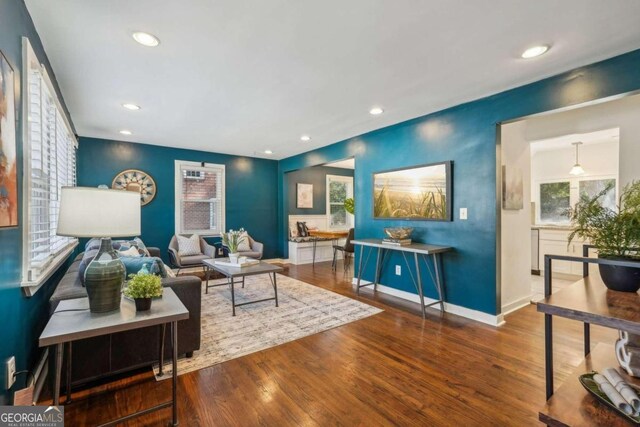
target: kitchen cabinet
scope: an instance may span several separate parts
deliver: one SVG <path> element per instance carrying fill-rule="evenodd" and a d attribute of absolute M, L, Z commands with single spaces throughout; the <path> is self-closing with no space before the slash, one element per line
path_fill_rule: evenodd
<path fill-rule="evenodd" d="M 544 254 L 572 256 L 582 256 L 582 248 L 585 241 L 577 236 L 569 245 L 568 241 L 569 236 L 572 231 L 571 229 L 549 229 L 539 228 L 539 268 L 542 275 L 544 271 Z M 583 264 L 577 262 L 561 261 L 553 260 L 553 273 L 558 273 L 581 276 L 583 272 Z"/>

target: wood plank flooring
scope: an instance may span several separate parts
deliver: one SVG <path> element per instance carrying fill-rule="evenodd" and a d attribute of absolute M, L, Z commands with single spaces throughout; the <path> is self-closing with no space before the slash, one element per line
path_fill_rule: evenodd
<path fill-rule="evenodd" d="M 505 326 L 496 328 L 431 309 L 426 321 L 420 317 L 417 305 L 363 289 L 359 298 L 351 287 L 351 278 L 341 271 L 331 272 L 330 263 L 320 263 L 315 266 L 290 266 L 286 274 L 292 277 L 382 308 L 383 313 L 308 337 L 179 377 L 179 418 L 181 426 L 343 426 L 423 425 L 508 426 L 538 425 L 538 411 L 544 403 L 544 364 L 543 317 L 532 304 L 510 315 Z M 74 393 L 72 403 L 65 408 L 66 426 L 94 425 L 170 399 L 170 381 L 156 383 L 150 373 L 145 373 Z M 582 324 L 564 319 L 554 320 L 556 384 L 560 384 L 582 360 Z M 170 409 L 129 421 L 128 426 L 161 426 L 170 419 Z M 614 343 L 616 332 L 592 326 L 592 345 L 602 342 Z"/>

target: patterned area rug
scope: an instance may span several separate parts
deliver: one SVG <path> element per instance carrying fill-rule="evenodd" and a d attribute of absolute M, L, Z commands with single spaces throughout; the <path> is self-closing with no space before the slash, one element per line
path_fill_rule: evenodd
<path fill-rule="evenodd" d="M 268 301 L 236 308 L 236 316 L 232 317 L 231 294 L 228 286 L 210 288 L 208 295 L 204 291 L 204 283 L 202 290 L 202 306 L 201 347 L 192 358 L 183 358 L 178 361 L 178 374 L 184 374 L 285 343 L 377 314 L 384 311 L 358 301 L 282 275 L 277 276 L 279 307 L 275 307 L 275 301 Z M 247 277 L 244 290 L 237 284 L 235 295 L 236 303 L 273 297 L 273 289 L 267 275 Z M 165 364 L 165 374 L 159 380 L 171 378 L 171 361 Z M 211 281 L 212 284 L 226 283 L 226 279 Z M 158 372 L 157 364 L 154 368 L 154 374 Z"/>

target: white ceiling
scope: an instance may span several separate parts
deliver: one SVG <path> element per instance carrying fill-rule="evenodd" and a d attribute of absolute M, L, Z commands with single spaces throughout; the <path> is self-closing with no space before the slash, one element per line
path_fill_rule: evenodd
<path fill-rule="evenodd" d="M 546 139 L 531 141 L 531 150 L 532 154 L 543 151 L 554 151 L 572 148 L 572 144 L 576 142 L 581 142 L 583 147 L 598 144 L 604 144 L 619 143 L 620 128 L 614 128 L 585 133 L 578 133 L 563 135 Z"/>
<path fill-rule="evenodd" d="M 25 0 L 50 59 L 79 135 L 252 156 L 271 148 L 274 158 L 283 158 L 574 68 L 640 48 L 640 0 L 480 0 L 322 0 L 190 0 L 172 1 L 142 0 Z M 144 48 L 130 38 L 134 30 L 151 32 L 162 40 L 158 48 Z M 554 44 L 546 55 L 526 62 L 518 57 L 525 48 L 538 43 Z M 127 101 L 141 105 L 143 110 L 131 113 L 120 106 Z M 385 114 L 370 117 L 368 110 L 374 105 L 383 106 Z M 118 134 L 119 129 L 130 129 L 134 134 L 128 137 Z M 300 142 L 301 134 L 311 135 L 311 142 Z"/>

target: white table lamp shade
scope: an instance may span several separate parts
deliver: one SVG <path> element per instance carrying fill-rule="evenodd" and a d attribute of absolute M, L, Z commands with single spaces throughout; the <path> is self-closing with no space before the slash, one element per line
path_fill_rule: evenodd
<path fill-rule="evenodd" d="M 141 235 L 141 209 L 140 194 L 136 192 L 86 187 L 63 187 L 61 193 L 60 208 L 57 231 L 57 235 L 76 237 L 128 237 Z"/>

